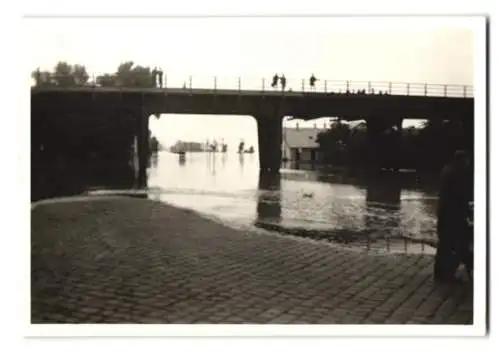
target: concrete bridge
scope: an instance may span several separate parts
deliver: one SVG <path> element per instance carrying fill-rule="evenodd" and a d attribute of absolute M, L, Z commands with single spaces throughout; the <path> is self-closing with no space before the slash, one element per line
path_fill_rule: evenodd
<path fill-rule="evenodd" d="M 57 111 L 70 114 L 75 112 L 93 114 L 104 110 L 110 111 L 134 113 L 139 146 L 140 185 L 145 185 L 146 175 L 149 122 L 149 117 L 154 114 L 170 113 L 181 114 L 204 114 L 249 115 L 257 119 L 260 166 L 262 170 L 278 172 L 281 164 L 282 120 L 286 116 L 308 120 L 323 117 L 341 117 L 346 120 L 366 120 L 369 134 L 375 143 L 386 129 L 395 126 L 400 130 L 403 119 L 459 119 L 473 128 L 474 100 L 471 87 L 419 84 L 395 84 L 388 82 L 385 90 L 375 90 L 370 82 L 366 82 L 366 88 L 353 89 L 354 84 L 350 82 L 343 82 L 340 88 L 331 84 L 331 91 L 306 91 L 303 84 L 301 91 L 291 91 L 275 89 L 266 89 L 264 83 L 261 90 L 228 89 L 218 89 L 216 85 L 211 89 L 197 89 L 190 86 L 183 88 L 146 88 L 100 87 L 95 85 L 68 87 L 49 86 L 45 87 L 32 87 L 31 92 L 32 119 Z"/>

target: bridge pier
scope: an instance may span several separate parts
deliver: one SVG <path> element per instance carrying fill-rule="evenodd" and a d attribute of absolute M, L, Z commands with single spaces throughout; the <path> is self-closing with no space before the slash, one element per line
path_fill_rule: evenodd
<path fill-rule="evenodd" d="M 402 127 L 403 117 L 389 117 L 373 116 L 366 119 L 370 150 L 370 161 L 373 167 L 379 169 L 384 167 L 398 170 L 400 167 L 401 159 L 400 155 L 402 132 Z"/>
<path fill-rule="evenodd" d="M 282 132 L 282 116 L 260 114 L 260 115 L 254 117 L 256 118 L 258 127 L 259 155 L 260 168 L 261 172 L 279 173 L 281 164 Z"/>
<path fill-rule="evenodd" d="M 136 133 L 137 143 L 138 165 L 138 169 L 137 188 L 141 189 L 145 189 L 147 186 L 147 172 L 149 156 L 149 115 L 142 112 L 138 116 L 136 120 Z"/>

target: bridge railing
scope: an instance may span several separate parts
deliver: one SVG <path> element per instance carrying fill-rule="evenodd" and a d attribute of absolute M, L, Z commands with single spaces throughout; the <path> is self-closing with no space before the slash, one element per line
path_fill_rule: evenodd
<path fill-rule="evenodd" d="M 474 91 L 472 86 L 464 85 L 452 85 L 425 83 L 403 82 L 364 81 L 336 80 L 326 80 L 318 79 L 313 86 L 308 79 L 287 78 L 285 86 L 278 80 L 277 85 L 273 87 L 272 77 L 265 78 L 249 77 L 195 75 L 163 74 L 162 89 L 184 89 L 189 90 L 200 89 L 217 91 L 224 90 L 299 93 L 311 93 L 372 94 L 423 96 L 460 97 L 474 97 Z M 105 73 L 93 73 L 85 85 L 95 87 L 100 87 L 98 77 Z M 52 76 L 50 80 L 59 81 L 56 76 Z M 151 89 L 153 87 L 151 80 Z"/>

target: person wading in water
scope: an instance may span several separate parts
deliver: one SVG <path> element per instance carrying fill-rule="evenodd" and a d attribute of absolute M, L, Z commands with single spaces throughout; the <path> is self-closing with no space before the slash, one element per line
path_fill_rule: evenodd
<path fill-rule="evenodd" d="M 467 237 L 470 232 L 467 221 L 469 212 L 469 202 L 473 200 L 473 184 L 472 169 L 470 165 L 469 157 L 465 151 L 456 151 L 450 163 L 444 167 L 442 173 L 441 184 L 437 214 L 438 222 L 437 226 L 438 244 L 435 260 L 434 269 L 434 277 L 436 281 L 443 281 L 445 282 L 456 281 L 455 273 L 464 255 L 468 241 Z"/>

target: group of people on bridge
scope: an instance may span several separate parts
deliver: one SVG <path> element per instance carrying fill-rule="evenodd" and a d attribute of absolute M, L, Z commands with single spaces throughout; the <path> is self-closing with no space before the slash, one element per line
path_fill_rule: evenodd
<path fill-rule="evenodd" d="M 152 83 L 153 87 L 158 88 L 163 88 L 163 80 L 164 74 L 162 70 L 156 67 L 152 70 Z"/>
<path fill-rule="evenodd" d="M 280 77 L 277 73 L 273 76 L 271 86 L 273 88 L 277 88 L 278 86 L 278 82 L 279 82 L 283 91 L 285 90 L 287 81 L 283 73 Z M 315 89 L 317 80 L 313 73 L 309 79 L 309 84 L 311 89 Z"/>

